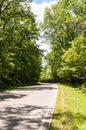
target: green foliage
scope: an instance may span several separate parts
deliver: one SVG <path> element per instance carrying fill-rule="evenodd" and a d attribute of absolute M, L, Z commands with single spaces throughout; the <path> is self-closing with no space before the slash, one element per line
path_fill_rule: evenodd
<path fill-rule="evenodd" d="M 0 83 L 13 83 L 18 82 L 16 83 L 31 82 L 36 82 L 38 81 L 41 69 L 41 52 L 36 44 L 36 41 L 39 34 L 39 29 L 38 29 L 35 21 L 35 17 L 31 11 L 30 6 L 31 5 L 26 5 L 24 0 L 1 0 L 0 3 Z"/>
<path fill-rule="evenodd" d="M 67 72 L 71 74 L 72 77 L 76 77 L 80 79 L 83 79 L 84 82 L 86 78 L 86 64 L 85 66 L 86 60 L 86 48 L 85 41 L 86 43 L 86 38 L 82 37 L 84 36 L 80 36 L 76 38 L 72 41 L 71 45 L 71 49 L 70 47 L 69 50 L 65 52 L 63 56 L 62 55 L 63 64 L 62 62 L 62 67 L 63 71 L 61 70 L 64 76 L 65 76 L 65 74 L 66 72 L 67 74 Z M 65 72 L 64 74 L 64 69 L 65 71 Z"/>
<path fill-rule="evenodd" d="M 47 59 L 47 63 L 51 66 L 52 78 L 56 81 L 75 82 L 80 82 L 85 84 L 86 82 L 86 41 L 86 5 L 85 1 L 81 0 L 80 1 L 76 0 L 70 0 L 70 2 L 67 0 L 59 0 L 59 2 L 51 7 L 52 8 L 46 8 L 44 18 L 43 28 L 45 37 L 47 42 L 49 42 L 51 45 L 52 50 L 49 55 L 48 53 Z"/>
<path fill-rule="evenodd" d="M 51 72 L 51 68 L 52 67 L 48 66 L 45 65 L 42 69 L 42 71 L 40 77 L 40 81 L 43 82 L 52 82 L 53 80 L 51 75 L 52 73 Z"/>

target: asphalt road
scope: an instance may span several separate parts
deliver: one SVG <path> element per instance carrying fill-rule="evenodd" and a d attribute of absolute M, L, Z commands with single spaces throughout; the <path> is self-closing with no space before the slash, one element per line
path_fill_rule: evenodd
<path fill-rule="evenodd" d="M 0 93 L 0 130 L 48 130 L 52 121 L 52 118 L 55 106 L 57 94 L 57 86 L 54 84 L 41 84 L 43 85 L 38 85 L 30 87 L 30 88 L 28 87 L 16 90 L 10 91 L 11 92 Z"/>

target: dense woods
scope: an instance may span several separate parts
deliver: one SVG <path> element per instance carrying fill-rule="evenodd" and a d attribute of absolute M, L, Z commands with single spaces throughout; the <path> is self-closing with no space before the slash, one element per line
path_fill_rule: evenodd
<path fill-rule="evenodd" d="M 35 17 L 31 11 L 30 4 L 27 5 L 24 0 L 0 0 L 0 84 L 16 84 L 16 83 L 20 84 L 30 82 L 36 82 L 38 81 L 41 69 L 41 52 L 39 49 L 39 48 L 36 43 L 37 38 L 39 34 L 39 29 L 38 29 L 35 21 Z"/>
<path fill-rule="evenodd" d="M 42 29 L 44 33 L 44 39 L 45 37 L 47 43 L 51 45 L 51 50 L 52 50 L 46 57 L 46 64 L 43 68 L 43 70 L 41 76 L 41 80 L 47 80 L 50 82 L 62 82 L 77 83 L 86 84 L 86 4 L 85 0 L 60 0 L 54 5 L 50 7 L 52 8 L 46 8 L 45 11 L 44 17 L 44 21 L 42 25 Z M 36 82 L 39 80 L 41 69 L 42 57 L 41 55 L 42 51 L 41 51 L 36 43 L 36 41 L 38 38 L 40 30 L 39 29 L 36 23 L 34 14 L 31 11 L 30 4 L 25 3 L 25 0 L 0 0 L 0 84 L 20 84 L 30 82 Z M 31 2 L 32 0 L 28 1 Z"/>
<path fill-rule="evenodd" d="M 85 85 L 86 83 L 86 4 L 85 0 L 59 0 L 56 5 L 54 5 L 50 8 L 46 8 L 44 16 L 44 22 L 42 26 L 46 40 L 51 46 L 52 50 L 46 57 L 47 63 L 45 67 L 43 68 L 43 72 L 41 78 L 50 80 L 49 79 L 55 82 L 59 82 L 80 83 Z"/>

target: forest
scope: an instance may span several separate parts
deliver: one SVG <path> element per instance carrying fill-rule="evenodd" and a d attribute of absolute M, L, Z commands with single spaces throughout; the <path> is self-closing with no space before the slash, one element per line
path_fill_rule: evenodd
<path fill-rule="evenodd" d="M 47 43 L 51 45 L 51 50 L 52 50 L 46 57 L 47 63 L 45 67 L 43 68 L 43 72 L 41 76 L 41 79 L 45 81 L 46 81 L 47 78 L 47 81 L 72 83 L 73 84 L 84 84 L 82 85 L 86 86 L 86 4 L 85 0 L 59 0 L 59 2 L 58 2 L 50 8 L 46 8 L 44 16 L 44 23 L 42 24 L 42 28 L 44 32 L 44 36 L 46 40 Z"/>
<path fill-rule="evenodd" d="M 41 51 L 36 43 L 37 38 L 38 40 L 39 32 L 39 28 L 38 28 L 36 23 L 34 14 L 31 11 L 31 9 L 29 3 L 28 6 L 23 3 L 26 1 L 22 0 L 0 0 L 0 84 L 10 84 L 14 85 L 15 84 L 19 84 L 31 82 L 35 82 L 34 83 L 38 81 L 41 69 L 41 61 L 42 63 Z"/>
<path fill-rule="evenodd" d="M 13 85 L 15 84 L 32 83 L 36 83 L 40 80 L 41 81 L 56 82 L 76 83 L 82 84 L 86 87 L 86 4 L 85 0 L 59 0 L 56 4 L 51 6 L 51 8 L 47 8 L 45 9 L 44 18 L 44 22 L 40 24 L 42 26 L 38 27 L 35 19 L 35 15 L 32 13 L 30 5 L 28 3 L 27 9 L 25 4 L 23 2 L 26 0 L 0 0 L 0 85 L 5 84 L 9 84 Z M 37 41 L 40 35 L 40 32 L 41 28 L 44 33 L 43 37 L 45 38 L 46 43 L 50 45 L 51 47 L 51 52 L 47 54 L 45 58 L 46 60 L 46 65 L 42 67 L 42 57 L 43 53 L 40 49 L 37 43 Z"/>

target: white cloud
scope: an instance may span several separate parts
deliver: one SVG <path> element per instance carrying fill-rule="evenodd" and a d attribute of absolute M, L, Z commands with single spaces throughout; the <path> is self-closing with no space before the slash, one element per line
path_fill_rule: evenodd
<path fill-rule="evenodd" d="M 49 2 L 44 2 L 40 4 L 34 3 L 34 1 L 31 5 L 32 12 L 36 15 L 36 20 L 38 23 L 43 21 L 44 12 L 46 7 L 50 7 L 52 4 L 56 4 L 58 2 L 56 0 L 54 1 L 52 1 L 48 3 Z"/>
<path fill-rule="evenodd" d="M 45 9 L 46 7 L 50 7 L 52 4 L 56 4 L 57 2 L 58 1 L 54 0 L 52 1 L 48 3 L 49 2 L 44 2 L 40 4 L 34 3 L 34 1 L 31 5 L 32 12 L 36 15 L 36 19 L 37 23 L 43 22 L 43 18 Z M 41 39 L 37 41 L 37 43 L 40 47 L 40 49 L 44 49 L 45 50 L 44 55 L 45 55 L 49 52 L 51 51 L 50 46 L 48 43 L 43 43 L 43 39 Z"/>
<path fill-rule="evenodd" d="M 44 55 L 45 55 L 52 50 L 51 49 L 51 48 L 49 43 L 46 43 L 42 40 L 44 39 L 41 39 L 37 41 L 38 46 L 39 44 L 40 49 L 44 50 Z"/>
<path fill-rule="evenodd" d="M 45 9 L 46 7 L 50 7 L 52 4 L 56 4 L 58 2 L 56 0 L 52 0 L 52 1 L 48 3 L 49 2 L 44 2 L 40 4 L 34 3 L 35 2 L 31 3 L 31 7 L 32 11 L 36 16 L 36 19 L 37 23 L 43 22 L 43 18 Z M 44 50 L 44 55 L 45 55 L 49 52 L 51 51 L 50 46 L 50 44 L 46 43 L 43 42 L 43 39 L 41 39 L 37 41 L 37 43 L 40 47 L 40 49 L 44 49 L 45 51 Z"/>

